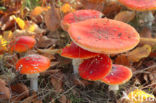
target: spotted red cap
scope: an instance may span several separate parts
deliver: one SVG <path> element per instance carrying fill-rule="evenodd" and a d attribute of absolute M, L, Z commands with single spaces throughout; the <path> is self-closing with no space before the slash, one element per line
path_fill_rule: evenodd
<path fill-rule="evenodd" d="M 77 22 L 82 21 L 93 18 L 100 18 L 104 15 L 102 13 L 96 10 L 77 10 L 75 11 L 70 13 L 64 16 L 64 17 L 61 22 L 61 25 L 64 30 L 67 31 L 67 29 L 68 29 L 70 24 Z"/>
<path fill-rule="evenodd" d="M 107 55 L 101 54 L 101 55 L 88 59 L 83 61 L 81 65 L 80 63 L 79 70 L 79 75 L 84 79 L 93 81 L 98 80 L 107 75 L 111 70 L 112 66 L 112 62 L 111 60 Z"/>
<path fill-rule="evenodd" d="M 81 48 L 74 43 L 72 41 L 70 45 L 69 43 L 66 47 L 65 46 L 62 50 L 61 56 L 64 56 L 65 57 L 74 59 L 75 58 L 85 59 L 97 56 L 98 55 L 100 54 L 96 53 L 90 52 Z"/>
<path fill-rule="evenodd" d="M 76 23 L 71 24 L 70 29 L 69 27 L 68 32 L 73 42 L 77 45 L 84 49 L 92 52 L 101 53 L 105 53 L 109 54 L 116 53 L 120 53 L 125 52 L 129 50 L 134 48 L 139 42 L 140 41 L 140 37 L 137 31 L 131 26 L 127 24 L 120 21 L 113 20 L 105 18 L 103 19 L 100 18 L 96 19 L 91 19 L 83 21 Z"/>
<path fill-rule="evenodd" d="M 120 65 L 113 64 L 112 67 L 112 69 L 110 73 L 106 76 L 101 79 L 101 81 L 109 85 L 118 85 L 123 84 L 128 81 L 129 81 L 129 80 L 132 76 L 132 71 L 128 68 L 124 66 Z"/>
<path fill-rule="evenodd" d="M 137 11 L 145 11 L 152 10 L 156 10 L 156 0 L 118 0 L 120 3 L 129 8 Z"/>
<path fill-rule="evenodd" d="M 43 72 L 47 70 L 50 66 L 50 60 L 48 58 L 41 55 L 36 54 L 32 54 L 30 55 L 29 55 L 18 60 L 16 64 L 16 70 L 20 72 L 22 74 L 33 74 Z"/>
<path fill-rule="evenodd" d="M 18 36 L 20 37 L 16 37 L 15 40 L 11 41 L 10 46 L 11 51 L 22 52 L 24 52 L 28 50 L 29 49 L 33 48 L 36 42 L 36 41 L 33 37 L 29 36 Z"/>

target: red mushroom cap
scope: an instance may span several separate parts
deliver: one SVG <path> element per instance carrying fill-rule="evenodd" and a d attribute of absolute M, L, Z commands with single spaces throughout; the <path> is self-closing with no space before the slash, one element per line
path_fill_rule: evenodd
<path fill-rule="evenodd" d="M 132 71 L 128 68 L 124 66 L 120 65 L 113 64 L 112 67 L 112 69 L 110 73 L 106 76 L 101 79 L 101 81 L 109 85 L 116 85 L 123 84 L 129 80 L 132 76 Z"/>
<path fill-rule="evenodd" d="M 107 18 L 103 19 L 97 18 L 99 19 L 91 19 L 83 21 L 76 23 L 71 24 L 70 29 L 69 27 L 68 32 L 73 42 L 77 45 L 84 49 L 92 52 L 101 53 L 106 53 L 108 54 L 125 52 L 133 48 L 139 43 L 140 37 L 137 31 L 131 26 L 125 23 L 119 21 L 108 19 Z"/>
<path fill-rule="evenodd" d="M 98 80 L 107 75 L 111 70 L 112 66 L 112 62 L 111 60 L 107 55 L 101 54 L 101 55 L 88 59 L 84 60 L 82 63 L 81 65 L 80 63 L 79 70 L 79 75 L 84 79 L 93 81 Z"/>
<path fill-rule="evenodd" d="M 68 28 L 70 24 L 77 22 L 82 21 L 93 18 L 100 18 L 104 15 L 100 12 L 95 10 L 76 10 L 76 11 L 69 13 L 68 14 L 64 16 L 63 20 L 61 21 L 61 25 L 64 30 L 67 31 Z"/>
<path fill-rule="evenodd" d="M 134 10 L 141 11 L 155 10 L 156 10 L 156 0 L 118 0 L 120 3 L 129 8 Z"/>
<path fill-rule="evenodd" d="M 63 47 L 61 55 L 62 56 L 69 58 L 73 58 L 71 59 L 78 58 L 85 59 L 97 56 L 98 55 L 100 54 L 96 53 L 90 52 L 81 48 L 74 43 L 72 41 L 71 44 L 67 45 L 64 49 Z"/>
<path fill-rule="evenodd" d="M 29 49 L 33 48 L 36 42 L 36 41 L 33 37 L 29 36 L 20 36 L 16 38 L 14 39 L 16 40 L 11 41 L 10 45 L 11 51 L 22 52 L 24 52 L 28 50 Z"/>
<path fill-rule="evenodd" d="M 43 72 L 47 70 L 50 66 L 50 60 L 48 58 L 41 55 L 36 54 L 32 54 L 30 55 L 29 55 L 25 57 L 24 57 L 17 61 L 16 66 L 16 70 L 20 72 L 22 74 L 33 74 Z"/>

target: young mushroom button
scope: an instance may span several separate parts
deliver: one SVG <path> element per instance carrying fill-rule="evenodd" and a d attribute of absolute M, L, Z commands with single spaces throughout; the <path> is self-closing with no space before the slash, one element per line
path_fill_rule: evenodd
<path fill-rule="evenodd" d="M 46 71 L 50 66 L 50 60 L 48 58 L 41 55 L 36 54 L 32 54 L 30 55 L 29 55 L 18 60 L 16 64 L 16 70 L 20 72 L 20 74 L 26 74 L 28 79 L 29 77 L 31 82 L 31 84 L 30 82 L 31 88 L 32 90 L 37 91 L 38 89 L 38 79 L 39 73 Z"/>
<path fill-rule="evenodd" d="M 104 19 L 100 18 L 96 18 L 98 19 L 91 19 L 83 21 L 76 23 L 71 24 L 68 30 L 70 37 L 75 44 L 86 50 L 93 52 L 100 53 L 113 54 L 125 52 L 131 49 L 132 49 L 139 43 L 140 37 L 138 33 L 133 27 L 128 24 L 118 21 L 105 18 Z"/>

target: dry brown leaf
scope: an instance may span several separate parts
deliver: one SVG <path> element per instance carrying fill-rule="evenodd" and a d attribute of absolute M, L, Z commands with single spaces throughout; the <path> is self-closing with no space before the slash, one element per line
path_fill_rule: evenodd
<path fill-rule="evenodd" d="M 116 20 L 121 21 L 127 23 L 134 19 L 135 15 L 135 12 L 133 11 L 122 11 L 118 13 L 114 18 Z"/>
<path fill-rule="evenodd" d="M 7 22 L 3 23 L 1 29 L 1 30 L 5 31 L 3 30 L 11 30 L 14 26 L 15 28 L 16 22 L 12 16 L 10 16 Z"/>
<path fill-rule="evenodd" d="M 119 64 L 127 66 L 131 66 L 131 63 L 128 58 L 125 54 L 121 54 L 120 56 L 119 54 L 115 60 L 115 64 Z"/>
<path fill-rule="evenodd" d="M 4 80 L 0 79 L 0 99 L 3 99 L 1 100 L 6 99 L 10 99 L 11 97 L 10 89 L 6 86 L 6 84 Z"/>
<path fill-rule="evenodd" d="M 24 98 L 28 97 L 29 95 L 29 90 L 26 85 L 25 85 L 22 83 L 16 83 L 18 84 L 11 85 L 11 89 L 14 95 L 13 94 L 12 101 L 20 101 Z"/>
<path fill-rule="evenodd" d="M 128 56 L 129 61 L 134 62 L 138 62 L 140 59 L 145 58 L 149 56 L 151 52 L 151 46 L 149 45 L 145 45 L 141 47 L 138 47 L 130 52 L 126 53 L 127 58 Z"/>
<path fill-rule="evenodd" d="M 46 36 L 42 36 L 39 40 L 38 45 L 37 43 L 37 47 L 42 48 L 46 48 L 50 47 L 54 45 L 56 45 L 57 39 L 53 39 L 49 38 Z"/>
<path fill-rule="evenodd" d="M 48 29 L 53 32 L 53 31 L 57 31 L 56 30 L 60 25 L 60 16 L 57 9 L 53 6 L 51 6 L 51 8 L 45 13 L 45 17 L 43 18 L 45 18 L 45 22 Z"/>
<path fill-rule="evenodd" d="M 77 78 L 74 78 L 74 84 L 76 85 L 85 87 L 91 84 L 92 83 L 90 83 L 86 80 L 81 80 Z"/>
<path fill-rule="evenodd" d="M 121 8 L 121 5 L 115 1 L 109 1 L 111 2 L 107 2 L 104 7 L 103 13 L 106 17 L 113 18 L 114 18 L 115 15 L 120 12 Z"/>
<path fill-rule="evenodd" d="M 156 45 L 156 39 L 152 38 L 146 38 L 142 37 L 141 39 L 140 37 L 140 44 L 143 44 L 152 45 L 150 46 L 155 47 Z"/>
<path fill-rule="evenodd" d="M 63 95 L 59 98 L 59 102 L 62 103 L 67 103 L 67 97 L 64 95 Z"/>
<path fill-rule="evenodd" d="M 63 83 L 63 79 L 64 77 L 63 73 L 59 72 L 58 73 L 52 74 L 51 77 L 51 82 L 57 94 L 58 93 L 59 93 L 63 91 L 63 86 L 62 88 Z"/>
<path fill-rule="evenodd" d="M 139 34 L 140 34 L 141 37 L 145 37 L 150 38 L 152 37 L 152 34 L 150 29 L 146 27 L 144 27 Z"/>
<path fill-rule="evenodd" d="M 41 102 L 43 101 L 38 98 L 36 93 L 33 93 L 32 96 L 30 96 L 23 100 L 22 103 L 43 103 Z"/>
<path fill-rule="evenodd" d="M 105 8 L 104 7 L 103 5 L 105 4 L 106 0 L 79 0 L 82 5 L 82 8 L 85 9 L 93 9 L 101 11 Z"/>

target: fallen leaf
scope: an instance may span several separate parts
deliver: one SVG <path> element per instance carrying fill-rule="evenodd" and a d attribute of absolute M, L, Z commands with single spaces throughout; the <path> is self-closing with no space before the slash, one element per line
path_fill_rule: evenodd
<path fill-rule="evenodd" d="M 11 85 L 11 89 L 14 95 L 12 97 L 12 101 L 20 101 L 25 98 L 29 96 L 29 90 L 26 85 L 25 85 L 22 83 L 16 83 L 18 84 Z"/>
<path fill-rule="evenodd" d="M 6 86 L 6 82 L 4 80 L 0 79 L 0 86 L 1 84 L 0 89 L 0 99 L 10 99 L 11 97 L 10 89 Z"/>
<path fill-rule="evenodd" d="M 75 9 L 68 3 L 66 3 L 60 7 L 61 12 L 63 12 L 64 14 L 68 14 L 67 13 L 75 11 Z"/>
<path fill-rule="evenodd" d="M 151 30 L 149 28 L 145 27 L 144 27 L 139 34 L 140 34 L 141 37 L 151 38 L 152 36 Z"/>
<path fill-rule="evenodd" d="M 33 93 L 32 96 L 30 96 L 23 100 L 22 103 L 43 103 L 41 102 L 43 101 L 38 98 L 36 93 Z"/>
<path fill-rule="evenodd" d="M 121 5 L 115 1 L 112 0 L 112 1 L 109 2 L 108 0 L 107 4 L 106 2 L 103 10 L 103 14 L 107 17 L 112 18 L 114 18 L 115 15 L 119 13 L 121 9 Z"/>
<path fill-rule="evenodd" d="M 151 52 L 151 46 L 149 45 L 145 45 L 141 47 L 138 47 L 130 52 L 126 53 L 127 58 L 128 56 L 129 61 L 134 62 L 138 62 L 140 59 L 145 58 L 149 56 Z"/>
<path fill-rule="evenodd" d="M 156 39 L 154 38 L 147 38 L 141 37 L 140 40 L 140 44 L 144 44 L 151 45 L 154 49 L 156 45 Z"/>
<path fill-rule="evenodd" d="M 86 80 L 81 80 L 78 78 L 74 78 L 74 84 L 76 85 L 85 87 L 91 84 L 92 83 L 90 83 Z"/>
<path fill-rule="evenodd" d="M 63 91 L 63 86 L 62 88 L 63 82 L 63 77 L 64 77 L 63 73 L 59 72 L 56 73 L 51 75 L 51 83 L 53 86 L 57 94 L 58 93 L 59 93 Z"/>
<path fill-rule="evenodd" d="M 14 19 L 19 27 L 19 28 L 23 30 L 25 27 L 25 21 L 18 17 L 13 16 Z"/>
<path fill-rule="evenodd" d="M 38 45 L 37 43 L 37 47 L 42 48 L 46 48 L 50 47 L 54 45 L 56 45 L 57 40 L 55 39 L 48 38 L 47 36 L 42 36 L 39 40 Z"/>
<path fill-rule="evenodd" d="M 33 10 L 30 14 L 31 19 L 35 22 L 38 23 L 38 24 L 43 22 L 44 18 L 44 16 L 45 12 L 49 10 L 51 8 L 49 6 L 45 7 L 42 7 L 38 6 L 34 9 Z"/>
<path fill-rule="evenodd" d="M 44 12 L 49 11 L 47 10 L 51 7 L 46 6 L 48 7 L 44 7 L 39 6 L 35 7 L 31 12 L 30 15 L 31 17 L 35 17 L 43 13 Z"/>
<path fill-rule="evenodd" d="M 45 17 L 43 18 L 45 18 L 45 22 L 48 29 L 53 32 L 57 30 L 56 29 L 60 26 L 60 16 L 57 9 L 53 6 L 55 5 L 51 6 L 51 8 L 45 13 Z"/>
<path fill-rule="evenodd" d="M 133 11 L 122 11 L 118 13 L 114 18 L 114 20 L 122 21 L 123 22 L 127 23 L 134 19 L 135 15 L 135 12 Z"/>
<path fill-rule="evenodd" d="M 85 9 L 92 9 L 96 10 L 103 11 L 104 7 L 103 5 L 104 5 L 106 0 L 79 0 L 82 5 L 82 8 Z"/>
<path fill-rule="evenodd" d="M 122 55 L 118 55 L 115 59 L 115 64 L 119 64 L 127 66 L 131 66 L 131 63 L 128 58 L 125 54 L 120 54 Z"/>
<path fill-rule="evenodd" d="M 64 95 L 63 95 L 59 98 L 59 102 L 62 103 L 67 103 L 67 97 Z"/>

